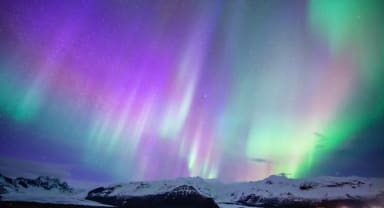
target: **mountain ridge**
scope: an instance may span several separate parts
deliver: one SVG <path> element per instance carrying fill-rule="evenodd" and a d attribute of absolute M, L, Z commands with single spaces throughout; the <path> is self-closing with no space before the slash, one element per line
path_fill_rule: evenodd
<path fill-rule="evenodd" d="M 217 180 L 208 180 L 198 177 L 177 178 L 172 180 L 140 181 L 103 186 L 80 193 L 74 188 L 56 178 L 46 177 L 39 177 L 35 179 L 17 178 L 13 179 L 0 174 L 0 200 L 7 201 L 27 201 L 31 199 L 38 201 L 39 197 L 47 197 L 39 201 L 48 202 L 63 202 L 84 204 L 92 201 L 104 204 L 121 207 L 158 207 L 205 207 L 209 208 L 226 207 L 243 207 L 247 206 L 260 207 L 307 207 L 337 207 L 343 205 L 356 208 L 367 207 L 384 208 L 384 179 L 376 178 L 348 177 L 334 177 L 326 176 L 311 178 L 291 179 L 281 175 L 273 175 L 262 180 L 246 182 L 224 183 Z M 34 193 L 37 189 L 41 190 L 42 194 Z M 61 200 L 63 198 L 68 200 Z"/>
<path fill-rule="evenodd" d="M 6 193 L 12 191 L 12 190 L 17 192 L 22 190 L 22 188 L 26 189 L 31 187 L 44 189 L 47 190 L 56 189 L 63 192 L 73 192 L 74 189 L 68 185 L 69 184 L 59 179 L 54 177 L 44 176 L 38 176 L 37 178 L 33 179 L 23 177 L 11 178 L 0 174 L 0 190 L 4 190 Z"/>

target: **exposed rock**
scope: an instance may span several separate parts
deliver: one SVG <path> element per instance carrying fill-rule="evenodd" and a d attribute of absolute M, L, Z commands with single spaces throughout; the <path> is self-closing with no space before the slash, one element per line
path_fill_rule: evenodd
<path fill-rule="evenodd" d="M 110 187 L 106 188 L 101 187 L 90 191 L 86 199 L 95 201 L 106 204 L 122 207 L 149 208 L 173 207 L 178 208 L 193 208 L 197 207 L 206 208 L 218 208 L 213 199 L 202 195 L 197 191 L 194 187 L 186 185 L 182 185 L 171 190 L 172 191 L 152 195 L 134 196 L 129 196 L 109 195 L 114 191 L 114 187 Z"/>
<path fill-rule="evenodd" d="M 303 183 L 299 186 L 300 190 L 308 190 L 318 187 L 319 184 L 318 183 L 310 182 L 305 182 Z"/>
<path fill-rule="evenodd" d="M 32 179 L 20 177 L 14 179 L 4 176 L 0 174 L 0 194 L 4 194 L 9 192 L 12 191 L 18 192 L 22 189 L 28 189 L 29 187 L 40 188 L 46 190 L 50 190 L 54 189 L 58 190 L 62 192 L 71 192 L 74 190 L 65 182 L 63 182 L 56 178 L 51 177 L 41 176 L 35 179 Z"/>

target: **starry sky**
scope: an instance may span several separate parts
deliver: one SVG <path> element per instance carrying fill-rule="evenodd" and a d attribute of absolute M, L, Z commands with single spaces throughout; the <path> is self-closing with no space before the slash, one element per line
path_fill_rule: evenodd
<path fill-rule="evenodd" d="M 284 173 L 293 178 L 323 175 L 342 176 L 350 175 L 384 177 L 384 59 L 384 2 L 376 0 L 193 0 L 1 0 L 0 7 L 0 172 L 9 175 L 55 175 L 69 180 L 95 182 L 162 179 L 189 176 L 235 181 L 257 180 L 272 174 Z"/>

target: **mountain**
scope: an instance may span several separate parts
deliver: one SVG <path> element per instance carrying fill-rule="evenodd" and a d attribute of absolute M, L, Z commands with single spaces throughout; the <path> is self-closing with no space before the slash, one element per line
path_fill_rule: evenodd
<path fill-rule="evenodd" d="M 66 182 L 62 182 L 57 178 L 42 176 L 38 177 L 35 179 L 30 179 L 21 177 L 15 178 L 15 179 L 4 176 L 0 174 L 0 194 L 3 194 L 15 192 L 24 192 L 25 190 L 38 189 L 47 191 L 52 190 L 61 192 L 65 193 L 69 193 L 73 192 L 74 189 L 70 187 L 69 186 Z"/>
<path fill-rule="evenodd" d="M 44 177 L 39 177 L 35 179 L 19 178 L 15 179 L 0 175 L 0 200 L 13 202 L 17 201 L 46 203 L 50 203 L 49 208 L 55 204 L 65 204 L 95 206 L 111 205 L 120 207 L 149 208 L 218 208 L 260 207 L 301 208 L 316 208 L 320 207 L 329 208 L 384 208 L 384 179 L 352 177 L 323 177 L 300 179 L 290 179 L 283 176 L 272 176 L 260 181 L 236 183 L 225 183 L 215 180 L 208 180 L 197 177 L 168 180 L 133 182 L 102 187 L 87 191 L 74 188 L 56 178 Z M 38 207 L 48 207 L 42 204 Z M 4 203 L 0 202 L 2 208 Z"/>
<path fill-rule="evenodd" d="M 180 178 L 175 180 L 156 181 L 148 182 L 134 182 L 123 185 L 117 185 L 106 187 L 107 188 L 102 187 L 95 189 L 89 192 L 86 199 L 121 207 L 150 208 L 169 208 L 173 207 L 178 208 L 194 208 L 198 207 L 207 208 L 218 208 L 218 206 L 210 195 L 212 192 L 208 183 L 204 180 L 200 178 Z"/>
<path fill-rule="evenodd" d="M 282 207 L 286 208 L 291 207 L 336 207 L 343 205 L 350 207 L 360 208 L 369 204 L 378 208 L 384 207 L 384 179 L 373 179 L 354 177 L 340 178 L 342 177 L 321 177 L 309 179 L 289 179 L 284 176 L 271 176 L 261 181 L 242 183 L 233 183 L 227 184 L 216 181 L 205 180 L 200 178 L 182 178 L 174 180 L 170 180 L 146 182 L 136 182 L 97 188 L 88 193 L 87 198 L 88 199 L 112 205 L 130 207 L 185 207 L 193 200 L 202 204 L 190 206 L 193 207 L 215 207 L 209 202 L 214 201 L 218 206 L 223 207 L 255 206 L 262 207 Z"/>
<path fill-rule="evenodd" d="M 215 201 L 218 203 L 230 203 L 253 206 L 272 207 L 337 207 L 344 206 L 361 208 L 367 204 L 380 204 L 380 207 L 384 207 L 384 179 L 373 179 L 354 177 L 348 177 L 344 178 L 338 177 L 321 177 L 305 179 L 289 179 L 283 176 L 271 176 L 263 180 L 255 182 L 229 184 L 221 188 L 216 192 Z"/>
<path fill-rule="evenodd" d="M 0 201 L 25 202 L 49 203 L 54 204 L 71 204 L 80 205 L 103 206 L 97 202 L 86 200 L 85 198 L 87 194 L 87 190 L 76 189 L 70 186 L 66 183 L 57 178 L 42 176 L 32 179 L 21 177 L 15 178 L 11 178 L 0 174 Z M 7 206 L 0 203 L 0 207 Z M 22 207 L 27 207 L 24 203 Z M 39 207 L 35 205 L 34 207 Z"/>

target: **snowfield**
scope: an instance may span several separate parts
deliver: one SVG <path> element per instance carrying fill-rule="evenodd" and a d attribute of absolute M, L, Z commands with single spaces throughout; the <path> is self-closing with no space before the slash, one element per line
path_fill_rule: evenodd
<path fill-rule="evenodd" d="M 300 179 L 290 179 L 283 176 L 278 176 L 274 175 L 262 180 L 253 182 L 231 183 L 225 183 L 215 180 L 206 180 L 198 177 L 186 178 L 178 178 L 174 180 L 165 180 L 141 182 L 134 182 L 123 184 L 117 184 L 92 190 L 90 192 L 77 190 L 68 186 L 63 186 L 59 180 L 51 180 L 50 184 L 33 181 L 29 181 L 28 186 L 25 187 L 18 184 L 21 180 L 13 179 L 13 181 L 0 176 L 0 191 L 2 188 L 1 200 L 6 201 L 22 201 L 52 203 L 103 206 L 102 204 L 84 199 L 86 198 L 111 199 L 127 199 L 151 196 L 168 196 L 177 197 L 190 196 L 194 194 L 200 195 L 204 198 L 212 198 L 219 207 L 232 208 L 251 206 L 255 207 L 269 204 L 285 202 L 308 202 L 312 203 L 335 200 L 380 201 L 384 198 L 384 179 L 353 177 L 323 177 Z M 382 204 L 374 205 L 379 208 L 384 207 Z"/>
<path fill-rule="evenodd" d="M 66 194 L 58 192 L 41 191 L 40 189 L 40 191 L 32 192 L 24 192 L 4 194 L 2 199 L 0 200 L 5 201 L 18 201 L 31 202 L 46 203 L 59 204 L 82 205 L 93 206 L 110 207 L 110 205 L 107 205 L 85 199 L 87 192 L 80 193 L 76 194 Z"/>
<path fill-rule="evenodd" d="M 260 181 L 254 182 L 231 184 L 224 184 L 220 186 L 216 186 L 216 189 L 214 198 L 219 202 L 232 202 L 237 201 L 248 195 L 254 194 L 261 197 L 268 198 L 273 198 L 297 200 L 326 200 L 360 198 L 373 198 L 384 193 L 384 179 L 371 179 L 355 177 L 340 178 L 338 177 L 323 177 L 304 179 L 289 179 L 283 176 L 272 176 Z"/>
<path fill-rule="evenodd" d="M 175 193 L 176 188 L 185 185 L 193 187 L 200 195 L 207 198 L 211 198 L 221 207 L 227 207 L 264 206 L 277 204 L 304 203 L 313 204 L 331 201 L 373 201 L 384 197 L 384 179 L 353 177 L 323 177 L 300 179 L 290 179 L 283 176 L 279 176 L 273 175 L 263 180 L 254 182 L 232 183 L 225 183 L 215 180 L 205 180 L 199 177 L 189 178 L 180 178 L 173 180 L 169 180 L 145 182 L 134 182 L 126 184 L 121 184 L 113 185 L 90 192 L 88 197 L 95 198 L 101 198 L 128 199 L 134 197 L 160 195 L 164 194 Z M 192 189 L 188 189 L 185 193 L 180 193 L 187 196 Z M 177 191 L 179 195 L 180 190 Z"/>
<path fill-rule="evenodd" d="M 4 176 L 0 175 L 0 201 L 12 201 L 35 202 L 42 203 L 65 204 L 87 205 L 92 206 L 109 206 L 85 199 L 88 192 L 85 190 L 71 188 L 67 183 L 63 182 L 56 178 L 46 177 L 39 177 L 35 179 L 18 178 L 14 179 Z"/>
<path fill-rule="evenodd" d="M 99 195 L 118 196 L 137 196 L 154 195 L 169 192 L 179 186 L 184 185 L 188 185 L 192 186 L 202 195 L 210 198 L 214 198 L 216 202 L 235 202 L 248 195 L 254 194 L 261 197 L 268 198 L 274 198 L 302 200 L 306 199 L 311 200 L 322 200 L 326 199 L 331 200 L 335 199 L 372 198 L 384 193 L 384 179 L 352 177 L 340 178 L 342 177 L 322 177 L 303 179 L 289 179 L 284 176 L 271 176 L 263 180 L 254 182 L 232 183 L 223 183 L 216 181 L 205 180 L 199 177 L 187 178 L 179 178 L 175 180 L 170 180 L 146 182 L 134 182 L 126 184 L 120 184 L 109 186 L 110 190 L 99 194 Z"/>

